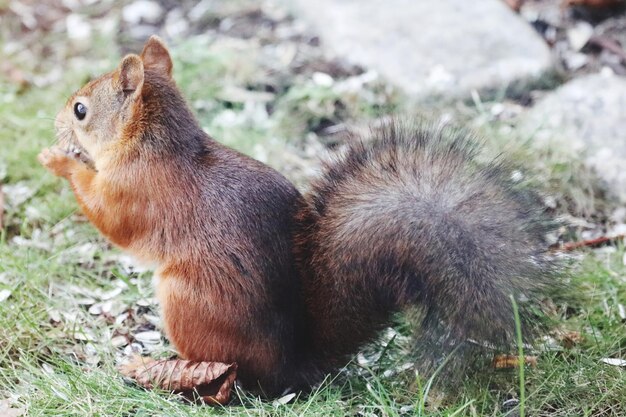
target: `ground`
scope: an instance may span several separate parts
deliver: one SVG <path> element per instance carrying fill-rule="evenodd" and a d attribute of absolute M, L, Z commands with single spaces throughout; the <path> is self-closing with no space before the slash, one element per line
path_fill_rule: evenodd
<path fill-rule="evenodd" d="M 546 299 L 543 308 L 553 320 L 548 333 L 524 354 L 537 356 L 537 365 L 526 369 L 522 392 L 518 370 L 486 367 L 445 387 L 438 375 L 418 375 L 411 361 L 409 332 L 403 318 L 376 343 L 363 351 L 350 365 L 311 394 L 265 402 L 238 390 L 233 405 L 221 408 L 191 406 L 169 393 L 142 390 L 123 380 L 115 366 L 135 351 L 163 358 L 174 353 L 162 335 L 150 275 L 104 241 L 80 213 L 67 183 L 50 175 L 35 161 L 39 150 L 54 143 L 53 118 L 71 92 L 91 78 L 114 67 L 122 54 L 138 50 L 151 27 L 162 26 L 171 37 L 176 79 L 206 131 L 223 142 L 269 164 L 284 173 L 303 190 L 318 166 L 318 158 L 343 144 L 346 132 L 361 131 L 368 124 L 395 113 L 468 126 L 485 138 L 488 154 L 504 153 L 519 164 L 526 179 L 541 192 L 547 206 L 567 223 L 555 240 L 580 239 L 619 230 L 619 221 L 610 221 L 623 208 L 604 197 L 592 174 L 574 157 L 551 151 L 539 152 L 518 136 L 513 117 L 545 89 L 486 99 L 475 93 L 472 99 L 424 108 L 371 70 L 326 57 L 319 40 L 276 4 L 241 1 L 213 2 L 209 13 L 182 2 L 187 18 L 171 17 L 174 4 L 162 2 L 162 8 L 171 12 L 149 24 L 133 24 L 132 11 L 115 2 L 0 2 L 0 182 L 3 186 L 4 208 L 0 245 L 0 416 L 177 416 L 200 415 L 519 416 L 523 409 L 532 416 L 620 416 L 626 414 L 626 369 L 621 361 L 626 360 L 626 251 L 621 244 L 576 252 L 565 278 L 577 295 L 566 302 L 557 297 Z M 553 79 L 542 87 L 556 87 Z M 174 36 L 186 25 L 184 36 Z"/>

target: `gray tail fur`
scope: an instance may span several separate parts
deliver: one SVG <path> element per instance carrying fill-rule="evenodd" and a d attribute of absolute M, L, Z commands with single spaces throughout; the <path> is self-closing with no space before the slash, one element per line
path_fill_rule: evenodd
<path fill-rule="evenodd" d="M 371 140 L 353 140 L 344 156 L 326 164 L 324 176 L 314 183 L 307 199 L 312 218 L 307 229 L 306 268 L 313 273 L 303 282 L 315 352 L 326 361 L 352 354 L 364 343 L 373 339 L 381 328 L 388 325 L 394 312 L 414 307 L 420 313 L 417 333 L 423 357 L 437 360 L 464 342 L 501 347 L 515 346 L 515 324 L 511 295 L 518 301 L 524 335 L 531 335 L 537 327 L 533 306 L 551 288 L 556 286 L 556 262 L 549 253 L 545 237 L 555 226 L 536 197 L 511 179 L 514 170 L 503 161 L 479 162 L 480 145 L 464 132 L 446 128 L 432 128 L 391 123 L 373 132 Z"/>

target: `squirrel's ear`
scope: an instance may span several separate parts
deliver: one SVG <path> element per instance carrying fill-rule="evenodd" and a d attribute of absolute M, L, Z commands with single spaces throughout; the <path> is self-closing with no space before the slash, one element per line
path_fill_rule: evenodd
<path fill-rule="evenodd" d="M 144 46 L 141 56 L 145 68 L 149 69 L 167 76 L 167 77 L 171 77 L 173 64 L 168 50 L 163 41 L 157 35 L 152 35 L 148 40 Z"/>
<path fill-rule="evenodd" d="M 136 55 L 132 54 L 126 56 L 121 62 L 119 70 L 119 82 L 122 90 L 127 94 L 131 94 L 136 91 L 140 91 L 144 81 L 144 67 L 141 58 Z"/>

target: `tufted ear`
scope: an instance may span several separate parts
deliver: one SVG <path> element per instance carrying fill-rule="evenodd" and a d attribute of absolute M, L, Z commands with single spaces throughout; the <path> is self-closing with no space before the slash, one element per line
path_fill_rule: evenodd
<path fill-rule="evenodd" d="M 132 54 L 126 56 L 122 61 L 119 68 L 119 81 L 121 88 L 126 95 L 132 94 L 137 91 L 141 91 L 144 80 L 144 67 L 141 58 L 136 55 Z"/>
<path fill-rule="evenodd" d="M 168 77 L 171 77 L 173 64 L 167 48 L 162 40 L 157 35 L 152 35 L 145 44 L 141 56 L 145 68 L 162 74 Z"/>

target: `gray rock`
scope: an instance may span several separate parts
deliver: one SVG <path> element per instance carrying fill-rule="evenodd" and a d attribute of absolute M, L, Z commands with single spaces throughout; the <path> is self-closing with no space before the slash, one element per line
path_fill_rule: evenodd
<path fill-rule="evenodd" d="M 500 0 L 439 0 L 435 1 L 411 0 L 292 0 L 294 12 L 301 15 L 320 36 L 324 43 L 333 53 L 354 63 L 373 69 L 418 99 L 434 96 L 454 97 L 465 96 L 473 89 L 492 89 L 505 86 L 512 82 L 537 77 L 550 68 L 551 60 L 548 47 L 529 25 L 513 12 Z"/>
<path fill-rule="evenodd" d="M 519 126 L 522 133 L 532 137 L 536 146 L 546 146 L 559 147 L 563 150 L 583 156 L 585 162 L 609 185 L 609 190 L 623 202 L 626 202 L 626 79 L 609 74 L 593 74 L 570 81 L 542 99 L 523 117 Z"/>

